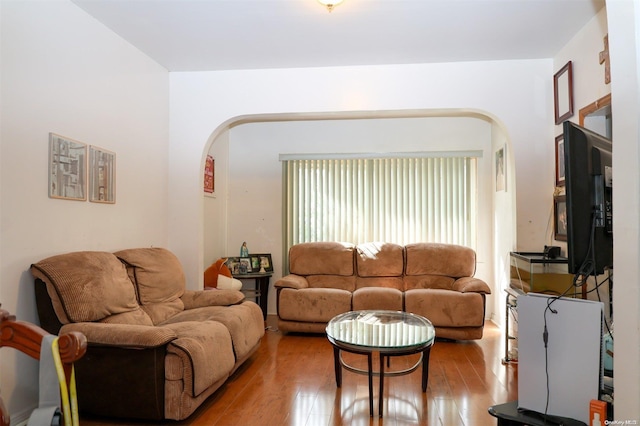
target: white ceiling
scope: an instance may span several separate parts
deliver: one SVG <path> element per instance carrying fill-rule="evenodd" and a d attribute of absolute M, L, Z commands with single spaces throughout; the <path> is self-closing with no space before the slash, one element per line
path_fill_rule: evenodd
<path fill-rule="evenodd" d="M 330 13 L 315 0 L 71 0 L 77 5 L 170 71 L 190 71 L 366 65 L 551 58 L 604 6 L 604 0 L 346 0 Z"/>

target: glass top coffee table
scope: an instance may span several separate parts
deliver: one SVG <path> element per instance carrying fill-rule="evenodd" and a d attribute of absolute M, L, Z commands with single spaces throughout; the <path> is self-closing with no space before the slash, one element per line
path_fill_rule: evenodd
<path fill-rule="evenodd" d="M 429 320 L 419 315 L 398 311 L 374 310 L 364 310 L 344 313 L 333 318 L 326 327 L 327 336 L 334 348 L 334 360 L 336 381 L 337 387 L 341 387 L 342 379 L 342 368 L 355 373 L 368 375 L 369 383 L 369 397 L 370 415 L 373 416 L 373 375 L 380 377 L 378 414 L 381 418 L 383 414 L 383 393 L 385 376 L 395 376 L 412 373 L 422 364 L 422 391 L 426 392 L 428 377 L 428 366 L 430 350 L 435 340 L 435 329 Z M 414 366 L 405 370 L 385 372 L 385 357 L 388 365 L 390 357 L 409 355 L 421 352 L 421 356 Z M 341 351 L 364 355 L 368 357 L 368 366 L 367 370 L 358 369 L 345 363 L 341 355 Z M 380 366 L 377 372 L 373 371 L 372 364 L 372 357 L 375 352 L 380 353 Z"/>

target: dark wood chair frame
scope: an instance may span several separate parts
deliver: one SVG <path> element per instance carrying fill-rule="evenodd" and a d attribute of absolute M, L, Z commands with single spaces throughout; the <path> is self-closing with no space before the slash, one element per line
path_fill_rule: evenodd
<path fill-rule="evenodd" d="M 50 334 L 35 324 L 16 320 L 16 317 L 4 309 L 0 309 L 0 347 L 12 347 L 39 361 L 42 341 L 42 338 Z M 70 332 L 60 336 L 58 341 L 61 358 L 66 377 L 67 385 L 69 385 L 73 363 L 82 357 L 86 353 L 87 347 L 87 341 L 85 335 L 79 332 Z M 10 426 L 10 417 L 1 397 L 0 398 L 0 426 Z"/>

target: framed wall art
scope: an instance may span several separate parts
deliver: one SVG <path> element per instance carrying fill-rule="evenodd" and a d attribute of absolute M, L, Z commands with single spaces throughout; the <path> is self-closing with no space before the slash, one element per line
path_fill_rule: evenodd
<path fill-rule="evenodd" d="M 506 191 L 506 157 L 505 155 L 506 151 L 506 147 L 503 147 L 496 152 L 495 157 L 495 177 L 496 191 Z"/>
<path fill-rule="evenodd" d="M 207 155 L 205 163 L 204 176 L 204 190 L 205 194 L 214 196 L 215 192 L 215 160 L 211 155 Z"/>
<path fill-rule="evenodd" d="M 89 151 L 89 187 L 90 189 L 89 198 L 90 202 L 115 204 L 115 169 L 116 157 L 114 152 L 108 151 L 98 147 L 90 146 Z"/>
<path fill-rule="evenodd" d="M 565 174 L 564 151 L 564 140 L 562 134 L 555 138 L 555 156 L 556 186 L 565 186 Z"/>
<path fill-rule="evenodd" d="M 572 66 L 572 62 L 568 61 L 554 76 L 554 100 L 555 124 L 560 124 L 573 115 L 573 87 Z"/>
<path fill-rule="evenodd" d="M 567 241 L 567 222 L 566 199 L 566 195 L 559 195 L 554 197 L 554 239 L 560 241 Z"/>
<path fill-rule="evenodd" d="M 49 133 L 49 197 L 54 198 L 85 201 L 87 199 L 86 190 L 86 169 L 87 145 L 69 138 L 53 133 Z"/>

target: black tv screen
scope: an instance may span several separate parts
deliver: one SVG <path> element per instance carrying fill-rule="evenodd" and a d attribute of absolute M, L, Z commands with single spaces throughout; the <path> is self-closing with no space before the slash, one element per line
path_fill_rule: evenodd
<path fill-rule="evenodd" d="M 613 267 L 612 199 L 612 141 L 607 138 L 566 120 L 563 125 L 566 196 L 567 246 L 568 268 L 570 273 L 585 276 L 604 273 L 605 269 Z"/>

